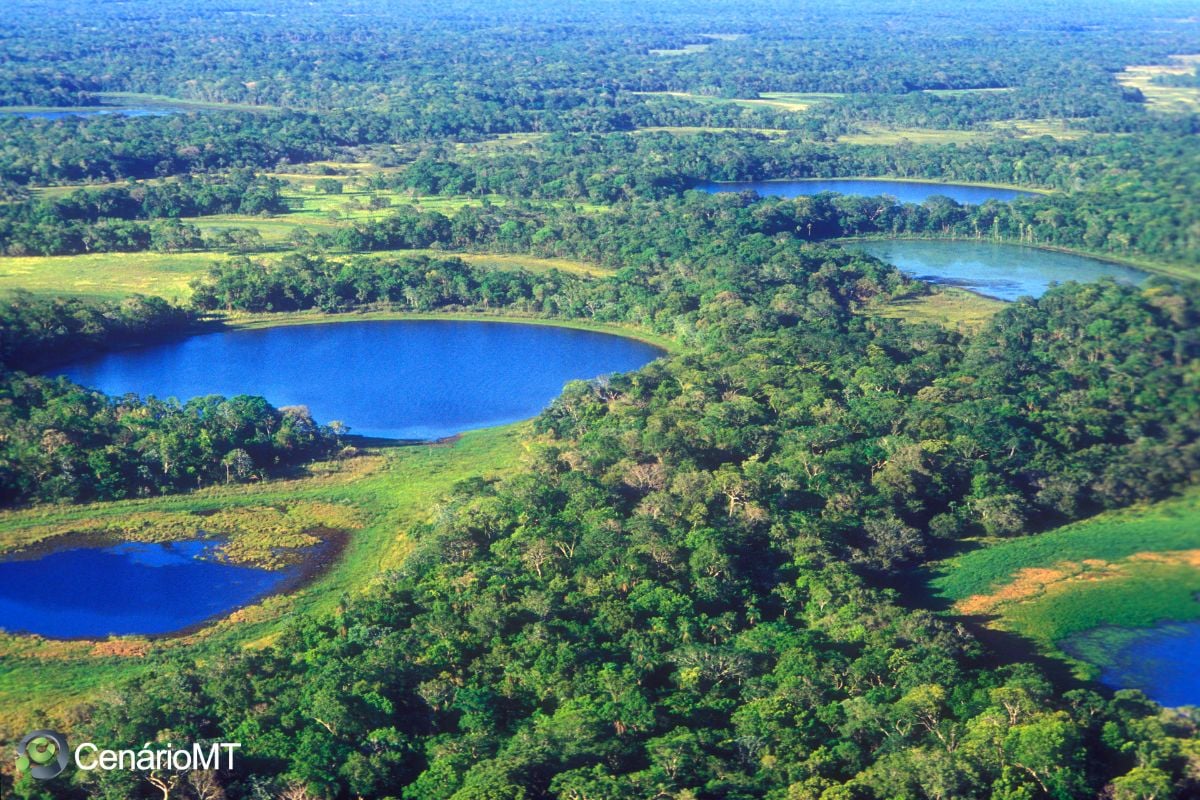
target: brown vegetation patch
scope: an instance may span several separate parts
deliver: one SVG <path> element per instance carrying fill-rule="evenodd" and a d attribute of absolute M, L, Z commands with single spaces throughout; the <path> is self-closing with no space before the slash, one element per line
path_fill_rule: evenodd
<path fill-rule="evenodd" d="M 1017 572 L 1012 581 L 989 594 L 972 595 L 956 603 L 954 608 L 960 613 L 970 615 L 990 614 L 996 612 L 1003 605 L 1025 601 L 1042 595 L 1051 587 L 1071 580 L 1096 581 L 1107 580 L 1127 575 L 1131 564 L 1138 562 L 1149 562 L 1187 566 L 1200 569 L 1200 549 L 1182 551 L 1142 552 L 1116 562 L 1111 562 L 1100 559 L 1085 559 L 1079 562 L 1069 561 L 1061 562 L 1052 567 L 1025 568 Z"/>

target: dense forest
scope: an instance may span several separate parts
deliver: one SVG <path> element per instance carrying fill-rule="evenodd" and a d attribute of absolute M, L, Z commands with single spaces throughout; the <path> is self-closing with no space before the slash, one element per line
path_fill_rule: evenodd
<path fill-rule="evenodd" d="M 34 800 L 615 800 L 634 796 L 684 800 L 1151 800 L 1200 796 L 1200 736 L 1195 709 L 1164 709 L 1141 692 L 1089 681 L 1025 639 L 946 609 L 922 583 L 932 563 L 964 550 L 1178 495 L 1200 479 L 1200 285 L 1190 279 L 1200 258 L 1200 107 L 1162 111 L 1153 92 L 1195 88 L 1178 66 L 1135 85 L 1123 71 L 1200 52 L 1194 3 L 994 2 L 978 5 L 750 2 L 535 2 L 249 2 L 13 0 L 0 27 L 0 274 L 66 276 L 55 289 L 0 293 L 0 554 L 17 515 L 195 497 L 201 487 L 299 482 L 324 462 L 340 464 L 338 510 L 368 501 L 406 557 L 385 571 L 376 552 L 327 599 L 275 622 L 247 607 L 221 626 L 253 625 L 251 638 L 58 642 L 0 632 L 0 745 L 12 745 L 4 704 L 20 675 L 22 719 L 109 747 L 240 741 L 235 769 L 93 771 L 40 782 L 0 765 L 0 796 Z M 387 471 L 400 447 L 343 447 L 344 424 L 254 396 L 114 397 L 46 373 L 78 356 L 229 328 L 242 320 L 351 319 L 366 313 L 528 318 L 657 336 L 673 349 L 640 371 L 572 383 L 520 433 L 519 455 L 500 473 L 461 478 L 414 514 L 400 513 L 402 487 L 354 492 L 355 469 Z M 1160 273 L 1138 284 L 1068 282 L 1006 305 L 975 325 L 934 324 L 902 310 L 947 296 L 840 241 L 857 237 L 966 239 L 1054 247 L 1134 261 Z M 939 195 L 918 204 L 829 192 L 791 199 L 698 191 L 708 181 L 864 177 L 1011 185 L 1028 191 L 1011 202 L 960 203 Z M 143 270 L 149 286 L 186 267 L 189 291 L 89 296 L 85 270 Z M 50 697 L 52 670 L 67 663 L 127 676 L 86 697 Z"/>

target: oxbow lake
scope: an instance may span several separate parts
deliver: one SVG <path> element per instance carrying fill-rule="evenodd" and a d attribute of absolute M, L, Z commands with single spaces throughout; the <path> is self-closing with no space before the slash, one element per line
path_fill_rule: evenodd
<path fill-rule="evenodd" d="M 260 394 L 276 406 L 306 405 L 319 422 L 342 421 L 356 434 L 394 439 L 437 439 L 468 430 L 518 421 L 537 415 L 572 379 L 586 379 L 638 369 L 663 353 L 645 342 L 613 335 L 552 326 L 495 322 L 407 321 L 334 322 L 206 334 L 162 344 L 103 354 L 56 370 L 77 382 L 118 396 L 128 392 L 184 399 L 204 395 Z"/>
<path fill-rule="evenodd" d="M 861 179 L 807 179 L 727 182 L 709 182 L 696 185 L 696 189 L 711 193 L 752 191 L 762 196 L 794 197 L 813 195 L 825 192 L 834 192 L 848 195 L 869 196 L 889 195 L 905 203 L 921 203 L 932 196 L 946 196 L 960 203 L 981 204 L 989 200 L 1007 201 L 1026 196 L 1034 196 L 1035 193 L 1018 190 L 963 184 Z"/>
<path fill-rule="evenodd" d="M 963 288 L 982 295 L 1011 302 L 1023 296 L 1040 297 L 1055 283 L 1075 282 L 1093 282 L 1107 277 L 1122 283 L 1137 284 L 1149 277 L 1147 273 L 1129 267 L 1079 255 L 1006 244 L 978 242 L 925 240 L 882 240 L 856 242 L 846 244 L 894 265 L 907 274 L 925 282 Z"/>
<path fill-rule="evenodd" d="M 166 543 L 125 543 L 57 550 L 34 557 L 0 558 L 0 626 L 13 633 L 33 633 L 50 638 L 103 638 L 109 635 L 153 635 L 180 631 L 258 599 L 295 577 L 298 568 L 274 571 L 222 563 L 213 558 L 213 549 L 220 543 L 209 539 Z"/>

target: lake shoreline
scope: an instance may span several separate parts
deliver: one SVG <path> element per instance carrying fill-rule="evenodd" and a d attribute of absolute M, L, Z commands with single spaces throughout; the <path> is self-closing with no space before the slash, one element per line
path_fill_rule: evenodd
<path fill-rule="evenodd" d="M 1195 277 L 1176 270 L 1181 268 L 1171 265 L 1120 257 L 1105 253 L 1099 253 L 1056 245 L 1036 244 L 1006 239 L 937 236 L 914 234 L 890 234 L 886 235 L 864 235 L 826 239 L 824 243 L 840 245 L 848 243 L 902 241 L 951 242 L 980 244 L 994 244 L 1025 248 L 1037 251 L 1052 252 L 1081 257 L 1148 272 L 1158 276 L 1181 280 L 1196 281 Z"/>
<path fill-rule="evenodd" d="M 1047 196 L 1052 194 L 1057 190 L 1031 187 L 1022 185 L 985 182 L 949 181 L 925 178 L 912 178 L 893 176 L 847 176 L 825 177 L 810 176 L 797 178 L 770 178 L 746 180 L 719 181 L 715 180 L 701 182 L 691 189 L 703 191 L 697 187 L 705 184 L 712 185 L 750 183 L 778 183 L 871 181 L 889 183 L 908 183 L 941 186 L 1000 190 L 1016 192 L 1024 192 L 1036 195 Z"/>
<path fill-rule="evenodd" d="M 113 639 L 135 641 L 160 642 L 194 635 L 231 617 L 241 611 L 258 606 L 273 597 L 292 594 L 307 587 L 337 566 L 347 549 L 351 534 L 345 529 L 321 528 L 307 532 L 319 538 L 318 543 L 301 549 L 300 561 L 277 569 L 260 563 L 212 559 L 214 563 L 284 573 L 283 577 L 269 589 L 233 606 L 177 629 L 158 633 L 111 634 L 103 636 L 51 636 L 33 631 L 0 629 L 0 634 L 10 637 L 58 642 L 99 644 Z M 48 555 L 82 549 L 114 547 L 124 544 L 170 544 L 178 542 L 203 541 L 217 545 L 223 541 L 221 537 L 185 536 L 150 542 L 93 532 L 65 534 L 38 541 L 17 550 L 0 555 L 0 563 L 12 561 L 35 561 Z"/>

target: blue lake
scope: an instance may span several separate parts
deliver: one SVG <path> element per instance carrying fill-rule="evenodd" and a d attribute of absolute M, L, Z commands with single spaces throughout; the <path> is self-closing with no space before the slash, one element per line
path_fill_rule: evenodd
<path fill-rule="evenodd" d="M 307 405 L 318 422 L 341 420 L 356 434 L 396 439 L 437 439 L 467 430 L 517 421 L 536 415 L 561 391 L 565 382 L 638 369 L 663 353 L 647 343 L 612 335 L 550 326 L 492 322 L 438 321 L 378 321 L 296 325 L 256 330 L 214 333 L 147 347 L 107 353 L 66 366 L 56 372 L 115 396 L 130 392 L 183 399 L 210 394 L 263 396 L 276 406 Z"/>
<path fill-rule="evenodd" d="M 163 544 L 133 543 L 59 550 L 34 558 L 0 560 L 0 627 L 11 632 L 35 633 L 50 638 L 103 638 L 110 634 L 163 634 L 184 629 L 258 599 L 294 576 L 297 569 L 274 571 L 220 563 L 210 558 L 215 541 L 196 540 Z"/>
<path fill-rule="evenodd" d="M 848 195 L 870 196 L 889 195 L 902 202 L 920 203 L 933 196 L 947 196 L 960 203 L 981 204 L 989 200 L 1007 201 L 1026 196 L 1034 196 L 1034 192 L 961 184 L 928 183 L 912 181 L 887 181 L 864 179 L 807 179 L 803 180 L 782 180 L 703 183 L 693 188 L 710 193 L 753 191 L 762 196 L 794 197 L 813 195 L 825 192 L 835 192 Z"/>
<path fill-rule="evenodd" d="M 1054 284 L 1070 281 L 1091 282 L 1109 277 L 1121 283 L 1137 284 L 1149 277 L 1147 273 L 1128 267 L 1083 256 L 1014 245 L 978 242 L 923 240 L 884 240 L 847 243 L 846 247 L 853 247 L 894 265 L 910 276 L 932 283 L 959 287 L 987 296 L 1008 301 L 1024 296 L 1040 297 Z"/>
<path fill-rule="evenodd" d="M 1129 688 L 1138 689 L 1164 706 L 1200 705 L 1200 623 L 1200 622 L 1167 624 L 1147 629 L 1126 629 L 1104 628 L 1075 635 L 1061 644 L 1063 650 L 1075 657 L 1101 666 L 1100 682 L 1114 689 Z"/>

